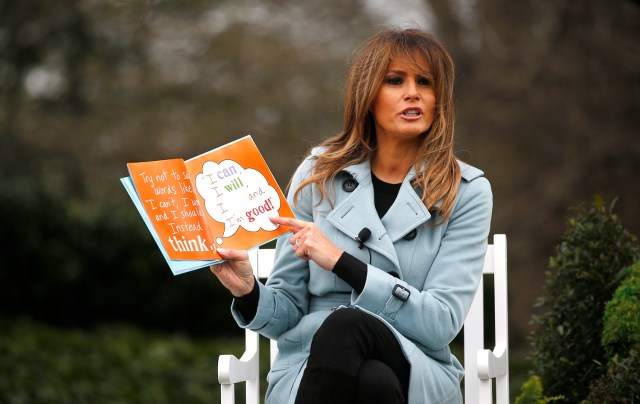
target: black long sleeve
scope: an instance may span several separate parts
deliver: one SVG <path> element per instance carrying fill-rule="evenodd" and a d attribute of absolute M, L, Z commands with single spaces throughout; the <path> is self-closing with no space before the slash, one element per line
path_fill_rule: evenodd
<path fill-rule="evenodd" d="M 253 288 L 249 294 L 236 298 L 235 299 L 237 307 L 241 314 L 244 318 L 246 322 L 251 322 L 256 315 L 259 299 L 260 294 L 260 290 L 258 284 L 258 279 L 255 279 Z"/>
<path fill-rule="evenodd" d="M 363 290 L 366 280 L 367 268 L 366 264 L 347 253 L 343 253 L 333 269 L 334 273 L 346 282 L 359 293 Z M 247 323 L 255 317 L 259 300 L 260 292 L 257 279 L 256 278 L 253 288 L 249 294 L 235 298 L 238 310 Z"/>
<path fill-rule="evenodd" d="M 352 287 L 356 292 L 361 293 L 366 283 L 367 269 L 367 265 L 358 259 L 346 252 L 343 252 L 333 269 L 333 273 L 339 277 Z"/>

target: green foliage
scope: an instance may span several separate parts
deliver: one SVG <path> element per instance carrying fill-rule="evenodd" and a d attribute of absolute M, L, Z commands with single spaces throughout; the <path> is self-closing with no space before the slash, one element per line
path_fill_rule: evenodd
<path fill-rule="evenodd" d="M 604 315 L 604 328 L 602 336 L 602 343 L 610 356 L 617 354 L 625 356 L 631 347 L 636 346 L 640 346 L 640 261 L 629 269 L 629 277 L 617 288 L 611 301 L 606 304 Z"/>
<path fill-rule="evenodd" d="M 625 358 L 620 358 L 616 356 L 609 361 L 606 373 L 592 383 L 590 393 L 583 403 L 594 404 L 606 403 L 609 404 L 630 404 L 640 402 L 640 385 L 638 382 L 640 379 L 640 354 L 638 350 L 632 349 Z"/>
<path fill-rule="evenodd" d="M 539 377 L 533 374 L 523 385 L 521 389 L 521 393 L 516 399 L 514 404 L 545 404 L 552 401 L 556 401 L 562 399 L 562 396 L 546 397 L 543 393 L 543 387 Z"/>
<path fill-rule="evenodd" d="M 10 322 L 0 318 L 0 375 L 0 402 L 9 404 L 16 403 L 103 403 L 219 403 L 219 388 L 216 375 L 217 358 L 220 353 L 233 353 L 237 355 L 240 340 L 195 341 L 179 336 L 161 336 L 144 333 L 132 328 L 110 328 L 93 332 L 65 331 L 24 321 Z"/>
<path fill-rule="evenodd" d="M 241 334 L 229 311 L 230 295 L 206 269 L 174 277 L 167 266 L 154 242 L 132 206 L 127 205 L 129 217 L 114 209 L 105 209 L 95 213 L 92 217 L 82 217 L 73 213 L 72 208 L 40 191 L 19 190 L 1 186 L 0 191 L 0 228 L 12 230 L 0 232 L 0 316 L 27 316 L 61 326 L 89 327 L 104 323 L 131 323 L 157 330 L 180 331 L 202 335 Z"/>
<path fill-rule="evenodd" d="M 640 386 L 638 382 L 640 375 L 640 262 L 627 269 L 628 277 L 616 290 L 613 297 L 606 305 L 604 316 L 604 328 L 602 336 L 602 343 L 610 359 L 607 364 L 607 372 L 593 382 L 592 381 L 590 393 L 584 403 L 632 403 L 640 401 Z"/>
<path fill-rule="evenodd" d="M 575 211 L 575 216 L 568 220 L 567 229 L 550 264 L 550 269 L 547 273 L 543 292 L 538 301 L 542 313 L 533 317 L 534 329 L 532 333 L 534 372 L 539 375 L 548 393 L 554 395 L 564 395 L 566 402 L 579 402 L 587 395 L 590 382 L 600 376 L 604 370 L 601 364 L 606 362 L 604 350 L 600 342 L 603 324 L 603 314 L 605 303 L 610 300 L 620 280 L 620 271 L 635 262 L 639 252 L 636 238 L 623 227 L 616 215 L 604 206 L 601 199 L 596 198 L 593 204 L 579 206 Z"/>

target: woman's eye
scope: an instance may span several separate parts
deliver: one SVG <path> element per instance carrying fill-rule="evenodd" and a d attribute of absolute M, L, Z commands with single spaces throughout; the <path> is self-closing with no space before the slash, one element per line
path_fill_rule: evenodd
<path fill-rule="evenodd" d="M 390 77 L 392 78 L 387 78 L 386 82 L 389 84 L 394 85 L 398 85 L 402 84 L 402 79 L 397 77 Z"/>
<path fill-rule="evenodd" d="M 426 86 L 430 86 L 431 85 L 431 81 L 427 78 L 423 77 L 419 77 L 421 78 L 418 78 L 417 83 L 420 85 Z"/>

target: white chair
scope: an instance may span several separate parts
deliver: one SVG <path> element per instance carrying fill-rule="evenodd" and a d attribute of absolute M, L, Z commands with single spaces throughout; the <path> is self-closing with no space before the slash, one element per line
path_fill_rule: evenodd
<path fill-rule="evenodd" d="M 493 379 L 496 385 L 496 404 L 505 404 L 509 403 L 507 279 L 506 236 L 502 234 L 494 235 L 493 244 L 488 246 L 482 274 L 493 275 L 493 286 L 495 299 L 493 316 L 495 324 L 495 346 L 493 350 L 484 349 L 484 297 L 482 280 L 464 324 L 464 356 L 463 360 L 465 368 L 464 390 L 465 404 L 493 404 Z M 253 331 L 245 330 L 245 352 L 239 360 L 234 355 L 220 355 L 218 366 L 218 377 L 221 388 L 221 404 L 235 404 L 234 383 L 246 382 L 246 404 L 257 404 L 261 403 L 259 373 L 259 335 Z M 256 276 L 261 279 L 267 279 L 273 266 L 274 249 L 255 249 L 250 252 L 250 257 Z M 277 349 L 275 341 L 270 340 L 270 364 L 274 360 Z"/>

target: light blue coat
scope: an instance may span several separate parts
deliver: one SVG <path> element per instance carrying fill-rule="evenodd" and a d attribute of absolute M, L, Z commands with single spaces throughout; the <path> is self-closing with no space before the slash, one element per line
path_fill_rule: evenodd
<path fill-rule="evenodd" d="M 314 222 L 338 246 L 369 265 L 365 287 L 360 295 L 334 274 L 295 256 L 286 236 L 277 240 L 275 269 L 265 285 L 261 285 L 257 314 L 251 322 L 246 322 L 233 302 L 231 311 L 239 325 L 256 331 L 278 341 L 279 353 L 268 376 L 267 403 L 278 404 L 293 403 L 306 362 L 312 337 L 332 308 L 342 305 L 356 306 L 382 319 L 394 332 L 411 367 L 409 403 L 461 403 L 460 381 L 463 375 L 462 367 L 447 346 L 460 331 L 480 280 L 491 220 L 492 196 L 490 185 L 480 170 L 460 162 L 462 178 L 453 212 L 447 222 L 436 226 L 434 219 L 410 184 L 415 175 L 413 171 L 406 176 L 394 203 L 382 219 L 378 217 L 374 202 L 369 161 L 349 167 L 338 175 L 335 185 L 335 202 L 333 210 L 325 198 L 318 206 L 319 196 L 314 187 L 305 187 L 297 205 L 293 204 L 292 191 L 288 197 L 297 219 Z M 290 189 L 295 190 L 312 168 L 314 160 L 311 156 L 303 162 L 294 174 Z M 358 249 L 357 235 L 365 226 L 371 230 L 371 236 L 362 249 Z M 404 301 L 392 293 L 398 284 L 410 291 L 408 299 Z M 352 177 L 359 183 L 355 190 L 343 187 L 343 182 Z M 400 274 L 398 279 L 389 272 Z"/>

